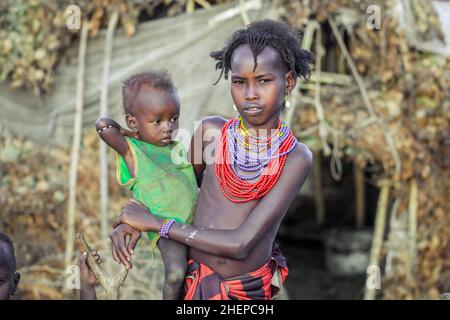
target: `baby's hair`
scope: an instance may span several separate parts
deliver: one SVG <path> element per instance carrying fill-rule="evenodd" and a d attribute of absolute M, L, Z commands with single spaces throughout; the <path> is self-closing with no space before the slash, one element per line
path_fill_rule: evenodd
<path fill-rule="evenodd" d="M 1 242 L 5 243 L 9 252 L 9 256 L 7 258 L 11 264 L 10 265 L 12 270 L 10 271 L 15 272 L 16 268 L 16 263 L 14 247 L 13 243 L 10 237 L 0 232 L 0 245 L 1 247 Z"/>
<path fill-rule="evenodd" d="M 171 91 L 175 90 L 175 89 L 168 71 L 164 70 L 152 70 L 150 71 L 134 75 L 124 81 L 122 89 L 123 103 L 124 112 L 127 114 L 134 114 L 131 106 L 132 101 L 139 93 L 142 88 L 146 86 L 150 87 L 164 91 Z"/>
<path fill-rule="evenodd" d="M 301 77 L 307 80 L 311 71 L 308 62 L 314 62 L 314 55 L 310 52 L 301 48 L 299 42 L 301 38 L 300 34 L 290 27 L 283 23 L 267 19 L 259 21 L 256 21 L 250 24 L 245 28 L 235 31 L 227 42 L 222 50 L 211 52 L 210 56 L 216 60 L 216 69 L 222 69 L 216 84 L 222 76 L 226 79 L 228 78 L 228 73 L 231 68 L 231 58 L 234 50 L 242 45 L 248 45 L 253 53 L 255 65 L 254 70 L 257 68 L 257 55 L 261 53 L 266 46 L 272 47 L 279 53 L 281 58 L 290 71 L 292 71 L 294 78 Z"/>

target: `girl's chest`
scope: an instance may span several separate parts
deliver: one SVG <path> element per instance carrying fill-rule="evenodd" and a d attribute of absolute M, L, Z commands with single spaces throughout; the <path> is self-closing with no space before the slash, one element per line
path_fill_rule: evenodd
<path fill-rule="evenodd" d="M 255 200 L 242 203 L 236 203 L 231 201 L 226 198 L 217 181 L 214 170 L 214 165 L 207 165 L 199 196 L 195 218 L 195 224 L 200 227 L 211 228 L 234 229 L 240 226 L 246 219 L 259 202 L 259 200 Z"/>

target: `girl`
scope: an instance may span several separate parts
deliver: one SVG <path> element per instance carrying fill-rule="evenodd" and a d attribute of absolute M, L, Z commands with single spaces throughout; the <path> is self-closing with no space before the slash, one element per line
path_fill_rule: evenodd
<path fill-rule="evenodd" d="M 190 160 L 198 177 L 204 175 L 193 225 L 175 223 L 170 226 L 168 234 L 170 239 L 190 246 L 188 274 L 183 295 L 185 299 L 272 299 L 277 293 L 288 272 L 286 262 L 274 242 L 279 227 L 290 205 L 300 190 L 312 168 L 312 154 L 305 145 L 297 142 L 291 131 L 280 118 L 280 113 L 296 83 L 297 77 L 307 77 L 310 72 L 309 62 L 313 60 L 312 54 L 300 48 L 298 36 L 295 31 L 280 22 L 265 20 L 252 23 L 246 28 L 236 31 L 222 49 L 210 55 L 217 61 L 216 66 L 226 78 L 231 70 L 231 95 L 240 117 L 228 120 L 218 117 L 211 117 L 204 119 L 198 131 L 194 133 L 191 145 Z M 131 200 L 115 221 L 113 247 L 125 257 L 129 256 L 125 239 L 127 235 L 135 236 L 141 231 L 157 231 L 166 226 L 163 220 L 149 214 L 146 208 Z M 213 162 L 194 163 L 194 159 L 204 159 L 203 155 L 214 150 L 215 157 Z M 202 150 L 191 148 L 201 139 Z M 218 133 L 219 139 L 210 139 Z M 130 242 L 132 248 L 136 242 Z"/>

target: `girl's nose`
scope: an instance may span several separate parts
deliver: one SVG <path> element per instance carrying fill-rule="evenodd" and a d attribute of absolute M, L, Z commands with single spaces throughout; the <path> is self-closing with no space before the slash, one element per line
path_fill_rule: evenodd
<path fill-rule="evenodd" d="M 256 86 L 252 85 L 249 85 L 247 90 L 246 93 L 246 97 L 245 97 L 247 101 L 251 101 L 256 100 L 258 99 L 258 95 L 257 93 Z"/>

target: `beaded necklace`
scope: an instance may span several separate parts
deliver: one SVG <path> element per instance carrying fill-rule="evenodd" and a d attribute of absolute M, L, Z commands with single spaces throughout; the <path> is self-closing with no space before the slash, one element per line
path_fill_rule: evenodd
<path fill-rule="evenodd" d="M 220 187 L 225 196 L 232 202 L 240 203 L 249 201 L 260 198 L 267 194 L 276 183 L 281 173 L 288 154 L 296 145 L 297 141 L 288 126 L 284 121 L 279 121 L 274 134 L 263 137 L 256 137 L 250 134 L 244 124 L 243 119 L 240 115 L 238 118 L 232 119 L 226 123 L 222 129 L 222 134 L 221 139 L 218 145 L 215 167 L 215 173 Z M 258 179 L 255 183 L 248 181 Z"/>

